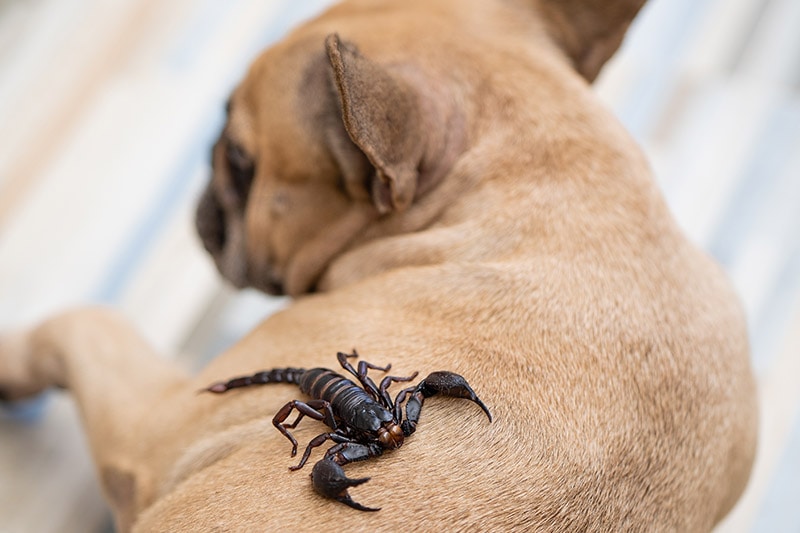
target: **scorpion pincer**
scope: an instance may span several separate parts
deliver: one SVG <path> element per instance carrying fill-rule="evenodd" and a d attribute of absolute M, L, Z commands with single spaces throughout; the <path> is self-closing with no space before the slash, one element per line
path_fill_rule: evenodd
<path fill-rule="evenodd" d="M 418 371 L 407 377 L 385 376 L 378 387 L 367 374 L 369 368 L 387 372 L 392 365 L 381 367 L 359 360 L 357 371 L 347 359 L 358 357 L 354 349 L 353 354 L 338 353 L 338 361 L 345 370 L 357 378 L 361 386 L 330 369 L 277 368 L 213 384 L 204 390 L 215 393 L 221 393 L 238 388 L 271 383 L 288 383 L 297 385 L 302 392 L 313 399 L 306 402 L 295 400 L 289 402 L 273 417 L 273 424 L 292 444 L 292 456 L 296 456 L 298 443 L 290 432 L 305 416 L 325 423 L 332 430 L 321 434 L 309 442 L 299 463 L 289 470 L 298 470 L 305 465 L 313 449 L 329 440 L 334 443 L 311 471 L 312 483 L 316 491 L 325 497 L 334 499 L 358 510 L 375 511 L 380 509 L 366 507 L 354 501 L 347 492 L 348 488 L 366 482 L 370 478 L 348 479 L 342 467 L 349 463 L 382 455 L 385 450 L 399 448 L 407 437 L 415 432 L 424 400 L 437 394 L 470 400 L 478 405 L 492 422 L 491 413 L 462 376 L 448 371 L 433 372 L 415 386 L 402 389 L 393 401 L 387 390 L 392 383 L 412 381 L 417 375 Z M 291 423 L 285 422 L 293 410 L 298 410 L 298 417 Z M 402 419 L 402 405 L 405 401 L 406 418 Z"/>

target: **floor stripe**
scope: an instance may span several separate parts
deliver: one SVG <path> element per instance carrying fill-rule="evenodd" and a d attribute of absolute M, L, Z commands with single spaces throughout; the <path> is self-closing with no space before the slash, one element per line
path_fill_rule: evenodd
<path fill-rule="evenodd" d="M 49 117 L 47 127 L 36 131 L 36 136 L 23 145 L 7 169 L 7 175 L 0 185 L 0 229 L 15 206 L 23 202 L 32 185 L 36 183 L 36 179 L 52 161 L 82 115 L 92 104 L 102 83 L 116 69 L 121 57 L 125 57 L 134 48 L 139 44 L 139 39 L 147 25 L 149 15 L 154 11 L 153 7 L 158 5 L 157 0 L 141 0 L 134 3 L 134 9 L 125 17 L 124 27 L 117 32 L 113 41 L 104 45 L 93 59 L 92 63 L 81 76 L 79 81 L 67 93 L 58 95 L 61 102 Z"/>

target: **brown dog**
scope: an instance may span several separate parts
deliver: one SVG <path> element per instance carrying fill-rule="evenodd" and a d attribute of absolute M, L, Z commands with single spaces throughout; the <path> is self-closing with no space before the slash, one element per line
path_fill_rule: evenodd
<path fill-rule="evenodd" d="M 68 387 L 77 397 L 101 480 L 122 530 L 156 531 L 261 530 L 368 530 L 707 531 L 730 510 L 746 484 L 754 454 L 757 417 L 743 316 L 724 274 L 682 236 L 668 212 L 638 148 L 596 100 L 588 84 L 617 47 L 641 0 L 408 0 L 404 2 L 351 0 L 333 8 L 260 56 L 231 99 L 228 124 L 214 151 L 214 178 L 198 209 L 198 227 L 221 272 L 236 285 L 304 297 L 270 318 L 196 377 L 189 377 L 150 351 L 125 322 L 104 310 L 80 310 L 54 318 L 30 332 L 4 339 L 0 353 L 0 384 L 6 396 L 16 399 L 55 385 Z M 272 367 L 335 367 L 335 353 L 355 346 L 373 364 L 392 363 L 396 376 L 444 369 L 463 374 L 495 415 L 490 425 L 477 406 L 458 400 L 432 398 L 426 405 L 417 431 L 404 447 L 377 459 L 346 466 L 348 475 L 374 479 L 352 492 L 355 500 L 384 509 L 376 514 L 361 513 L 313 493 L 306 469 L 290 473 L 289 442 L 270 425 L 272 415 L 300 393 L 295 386 L 275 385 L 215 395 L 196 392 L 214 382 Z M 308 421 L 295 430 L 301 444 L 322 431 L 321 424 Z"/>

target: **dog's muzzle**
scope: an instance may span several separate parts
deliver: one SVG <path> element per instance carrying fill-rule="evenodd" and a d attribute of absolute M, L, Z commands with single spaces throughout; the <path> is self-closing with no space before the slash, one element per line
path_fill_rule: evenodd
<path fill-rule="evenodd" d="M 215 258 L 222 254 L 226 243 L 226 227 L 224 211 L 211 186 L 207 186 L 201 197 L 196 211 L 195 222 L 196 229 L 205 249 Z"/>

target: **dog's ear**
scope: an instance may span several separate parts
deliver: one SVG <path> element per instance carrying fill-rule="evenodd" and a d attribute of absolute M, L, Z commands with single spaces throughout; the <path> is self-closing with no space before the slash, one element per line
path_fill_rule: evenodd
<path fill-rule="evenodd" d="M 556 42 L 570 57 L 577 71 L 590 82 L 596 78 L 601 68 L 619 47 L 631 22 L 646 0 L 539 0 L 540 7 L 548 25 L 549 31 Z"/>
<path fill-rule="evenodd" d="M 420 164 L 423 157 L 426 137 L 417 93 L 411 86 L 381 66 L 359 54 L 354 45 L 340 40 L 339 35 L 333 34 L 326 38 L 326 48 L 333 76 L 333 82 L 339 101 L 343 124 L 348 136 L 363 155 L 349 158 L 343 170 L 345 186 L 353 197 L 364 193 L 364 185 L 380 214 L 407 209 L 416 195 Z M 340 139 L 338 145 L 339 151 L 348 149 Z"/>

